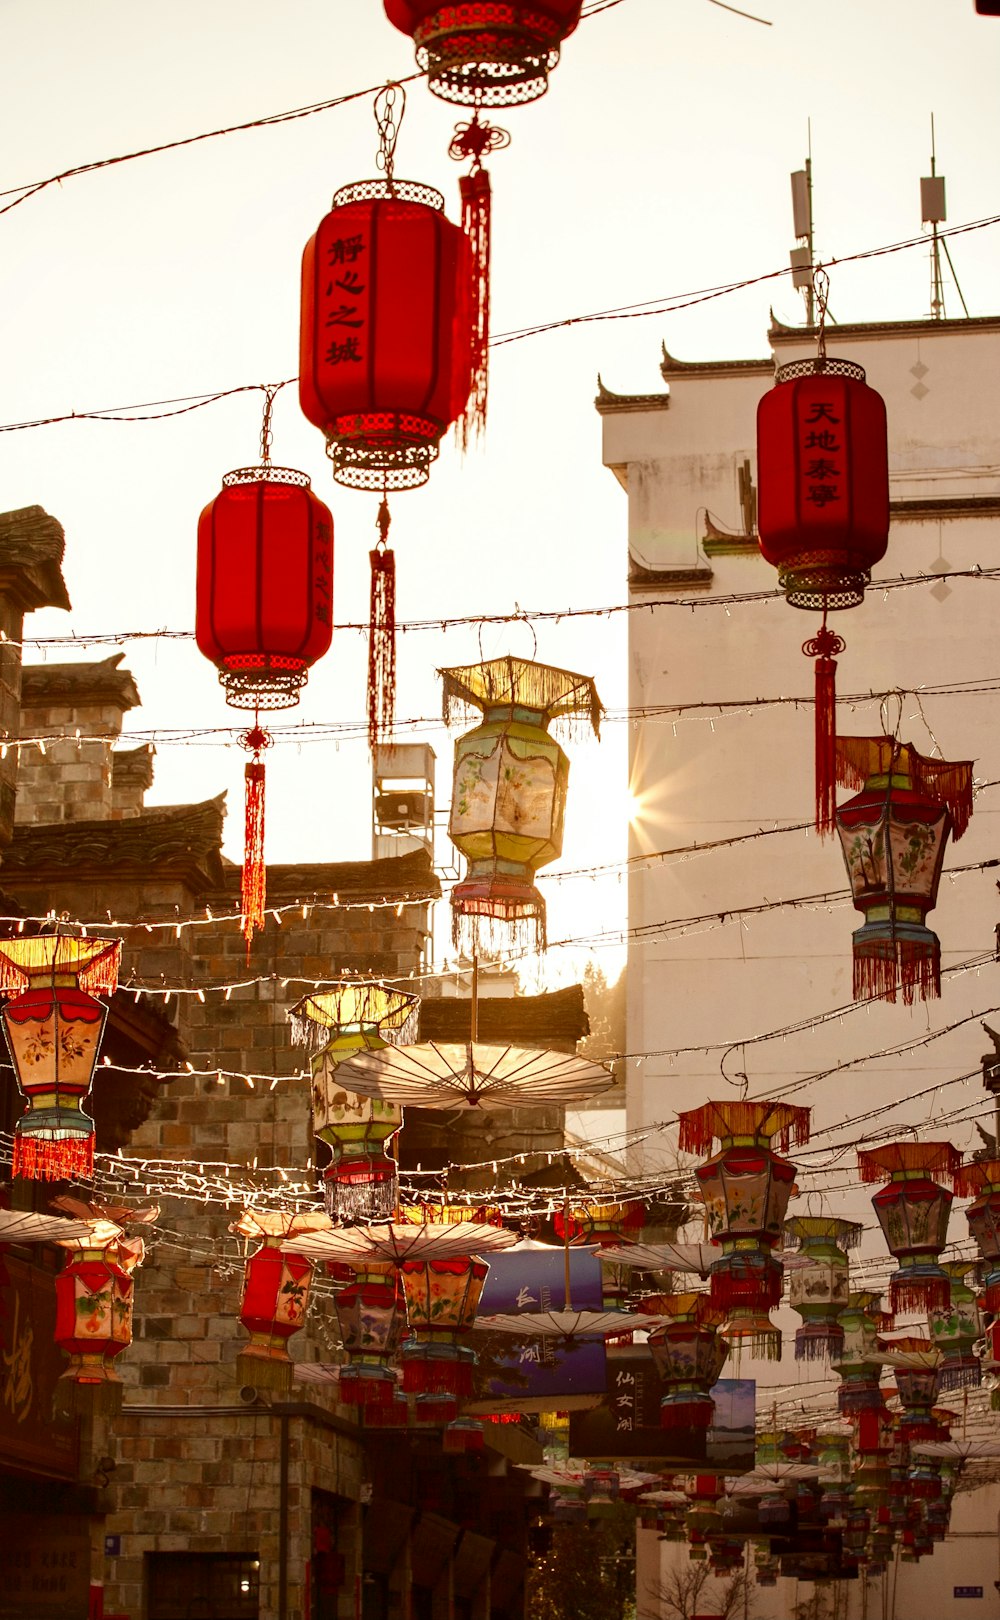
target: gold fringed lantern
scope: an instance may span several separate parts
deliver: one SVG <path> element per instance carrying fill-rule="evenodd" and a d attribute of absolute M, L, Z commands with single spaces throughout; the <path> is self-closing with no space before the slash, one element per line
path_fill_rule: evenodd
<path fill-rule="evenodd" d="M 712 1240 L 723 1252 L 710 1268 L 711 1301 L 726 1313 L 721 1333 L 735 1347 L 745 1343 L 752 1353 L 776 1360 L 781 1356 L 781 1332 L 771 1323 L 768 1312 L 781 1301 L 783 1269 L 772 1253 L 779 1240 L 794 1181 L 794 1167 L 771 1148 L 774 1139 L 785 1149 L 790 1142 L 808 1142 L 810 1110 L 765 1100 L 710 1102 L 697 1109 L 679 1113 L 681 1152 L 698 1153 L 706 1151 L 715 1137 L 721 1141 L 721 1151 L 695 1170 Z"/>
<path fill-rule="evenodd" d="M 107 1011 L 91 992 L 112 993 L 116 989 L 122 942 L 52 934 L 0 941 L 0 993 L 8 997 L 3 1009 L 4 1030 L 18 1084 L 28 1103 L 28 1110 L 15 1124 L 12 1174 L 31 1179 L 88 1179 L 93 1175 L 94 1128 L 92 1119 L 82 1112 L 82 1103 L 91 1088 Z"/>
<path fill-rule="evenodd" d="M 505 948 L 541 949 L 545 943 L 545 902 L 534 883 L 536 872 L 561 854 L 570 760 L 548 731 L 552 722 L 584 716 L 597 736 L 602 709 L 593 679 L 511 656 L 480 664 L 443 670 L 445 720 L 451 724 L 463 711 L 480 710 L 483 722 L 456 742 L 449 838 L 468 860 L 466 875 L 452 892 L 453 934 L 456 947 L 469 953 L 494 954 Z"/>
<path fill-rule="evenodd" d="M 320 1050 L 311 1059 L 312 1082 L 311 1091 L 314 1134 L 330 1148 L 333 1160 L 324 1174 L 325 1203 L 330 1216 L 343 1220 L 374 1220 L 390 1218 L 396 1207 L 398 1182 L 395 1161 L 389 1155 L 387 1147 L 403 1123 L 402 1107 L 387 1100 L 357 1096 L 338 1080 L 338 1066 L 361 1051 L 373 1051 L 409 1037 L 420 998 L 375 981 L 342 984 L 304 997 L 290 1011 L 294 1041 Z"/>
<path fill-rule="evenodd" d="M 888 1248 L 900 1264 L 890 1281 L 890 1303 L 893 1312 L 948 1308 L 950 1297 L 950 1278 L 937 1259 L 947 1243 L 947 1226 L 954 1194 L 940 1182 L 953 1182 L 961 1166 L 960 1154 L 949 1142 L 900 1142 L 857 1153 L 861 1182 L 889 1181 L 871 1200 Z"/>
<path fill-rule="evenodd" d="M 830 1359 L 842 1348 L 844 1336 L 838 1317 L 848 1302 L 850 1269 L 847 1250 L 858 1246 L 863 1229 L 859 1224 L 831 1217 L 806 1215 L 787 1219 L 784 1229 L 786 1236 L 798 1250 L 794 1260 L 785 1267 L 790 1270 L 789 1305 L 803 1317 L 803 1326 L 795 1332 L 795 1353 L 797 1360 Z"/>
<path fill-rule="evenodd" d="M 53 1206 L 89 1223 L 90 1233 L 76 1238 L 56 1240 L 68 1252 L 65 1266 L 55 1280 L 56 1308 L 55 1341 L 70 1359 L 54 1391 L 56 1409 L 71 1414 L 113 1416 L 122 1406 L 123 1384 L 113 1362 L 131 1344 L 134 1296 L 133 1273 L 144 1259 L 145 1249 L 142 1237 L 126 1238 L 124 1223 L 150 1225 L 159 1215 L 158 1206 L 136 1209 L 97 1203 L 87 1204 L 70 1198 L 54 1200 Z"/>
<path fill-rule="evenodd" d="M 944 856 L 949 834 L 957 841 L 965 831 L 973 809 L 972 764 L 924 758 L 911 746 L 887 737 L 838 737 L 836 743 L 837 784 L 862 788 L 858 795 L 836 809 L 836 822 L 855 906 L 866 919 L 853 935 L 854 999 L 880 998 L 894 1003 L 899 988 L 905 1003 L 940 996 L 940 942 L 924 921 L 936 904 Z"/>
<path fill-rule="evenodd" d="M 287 1392 L 292 1387 L 293 1365 L 288 1348 L 289 1339 L 304 1326 L 310 1288 L 315 1270 L 313 1261 L 284 1247 L 290 1239 L 329 1228 L 329 1217 L 319 1211 L 294 1214 L 285 1211 L 248 1209 L 229 1230 L 243 1237 L 263 1240 L 247 1258 L 238 1320 L 251 1337 L 237 1355 L 237 1372 L 248 1386 Z"/>

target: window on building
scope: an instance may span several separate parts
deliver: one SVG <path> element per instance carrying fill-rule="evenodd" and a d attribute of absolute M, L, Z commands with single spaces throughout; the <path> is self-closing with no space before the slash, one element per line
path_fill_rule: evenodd
<path fill-rule="evenodd" d="M 147 1553 L 146 1558 L 147 1620 L 259 1620 L 259 1558 L 254 1554 L 197 1554 L 178 1553 Z"/>

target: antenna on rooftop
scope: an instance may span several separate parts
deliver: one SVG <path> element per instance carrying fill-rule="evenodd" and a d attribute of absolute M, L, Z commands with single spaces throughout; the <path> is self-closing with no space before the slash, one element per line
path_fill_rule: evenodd
<path fill-rule="evenodd" d="M 936 173 L 936 158 L 934 114 L 931 113 L 931 175 L 920 178 L 922 224 L 931 224 L 931 320 L 944 319 L 946 315 L 941 254 L 945 255 L 966 319 L 969 313 L 951 258 L 946 239 L 940 235 L 939 226 L 946 221 L 945 178 Z"/>
<path fill-rule="evenodd" d="M 808 136 L 808 154 L 804 169 L 793 172 L 790 177 L 792 197 L 793 228 L 799 244 L 790 251 L 790 262 L 792 269 L 792 286 L 804 292 L 808 327 L 815 325 L 815 298 L 813 282 L 814 262 L 814 243 L 812 197 L 811 122 L 807 124 Z"/>

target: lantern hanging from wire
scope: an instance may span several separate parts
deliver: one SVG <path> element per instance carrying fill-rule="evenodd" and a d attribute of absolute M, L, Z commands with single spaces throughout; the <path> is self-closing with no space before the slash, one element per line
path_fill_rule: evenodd
<path fill-rule="evenodd" d="M 516 946 L 531 949 L 545 948 L 545 902 L 534 882 L 536 872 L 561 854 L 570 760 L 548 730 L 555 721 L 584 719 L 598 736 L 602 708 L 593 679 L 509 655 L 475 665 L 442 670 L 445 721 L 450 724 L 468 710 L 480 710 L 483 721 L 456 741 L 449 837 L 469 862 L 465 876 L 452 891 L 453 936 L 456 947 L 470 954 L 488 954 Z"/>
<path fill-rule="evenodd" d="M 333 1160 L 324 1173 L 324 1196 L 329 1215 L 342 1220 L 376 1220 L 392 1217 L 397 1203 L 398 1180 L 395 1160 L 388 1155 L 389 1143 L 402 1126 L 403 1108 L 384 1099 L 362 1097 L 346 1089 L 338 1077 L 339 1065 L 359 1052 L 378 1050 L 410 1036 L 420 998 L 376 981 L 345 981 L 331 990 L 307 994 L 289 1011 L 294 1041 L 312 1048 L 315 1054 L 310 1060 L 313 1127 L 315 1136 L 330 1148 Z"/>
<path fill-rule="evenodd" d="M 982 1378 L 981 1361 L 974 1352 L 974 1347 L 984 1334 L 984 1325 L 978 1297 L 966 1280 L 974 1265 L 973 1261 L 948 1261 L 941 1264 L 950 1281 L 950 1300 L 947 1307 L 929 1306 L 927 1316 L 932 1342 L 941 1353 L 939 1387 L 943 1393 L 960 1388 L 979 1387 Z"/>
<path fill-rule="evenodd" d="M 861 787 L 861 792 L 837 809 L 836 821 L 855 906 L 866 919 L 853 936 L 854 999 L 878 998 L 894 1002 L 900 986 L 905 1004 L 911 1004 L 917 991 L 923 999 L 940 996 L 940 942 L 924 921 L 936 902 L 948 836 L 962 837 L 972 812 L 972 764 L 924 758 L 911 746 L 886 737 L 837 737 L 837 781 L 844 786 Z"/>
<path fill-rule="evenodd" d="M 828 278 L 820 267 L 815 274 L 820 314 L 817 357 L 779 366 L 773 387 L 759 402 L 757 417 L 758 518 L 760 551 L 778 571 L 778 585 L 792 607 L 822 612 L 822 625 L 815 636 L 803 644 L 803 653 L 815 659 L 815 738 L 816 828 L 822 835 L 833 831 L 835 806 L 834 748 L 836 658 L 846 643 L 826 625 L 829 612 L 854 608 L 862 602 L 873 566 L 886 554 L 889 525 L 888 454 L 885 404 L 868 385 L 861 365 L 826 355 L 825 324 Z"/>
<path fill-rule="evenodd" d="M 900 1265 L 890 1278 L 890 1301 L 892 1312 L 946 1309 L 950 1298 L 950 1277 L 937 1260 L 947 1241 L 947 1226 L 954 1194 L 940 1182 L 953 1182 L 961 1166 L 960 1154 L 949 1142 L 894 1142 L 878 1148 L 858 1152 L 860 1179 L 869 1183 L 889 1180 L 871 1200 L 888 1248 Z"/>
<path fill-rule="evenodd" d="M 590 1203 L 554 1212 L 553 1227 L 557 1239 L 573 1244 L 595 1244 L 602 1250 L 602 1303 L 606 1309 L 624 1308 L 629 1289 L 627 1268 L 609 1263 L 608 1256 L 616 1249 L 636 1240 L 646 1221 L 646 1203 L 642 1200 L 634 1199 L 615 1204 Z"/>
<path fill-rule="evenodd" d="M 933 1411 L 939 1388 L 941 1354 L 928 1337 L 917 1335 L 905 1335 L 892 1341 L 871 1357 L 878 1365 L 892 1367 L 903 1412 L 898 1425 L 900 1437 L 906 1446 L 919 1441 L 939 1439 L 939 1427 Z"/>
<path fill-rule="evenodd" d="M 843 1335 L 842 1348 L 832 1361 L 840 1381 L 838 1392 L 838 1409 L 842 1416 L 854 1419 L 867 1412 L 882 1412 L 884 1405 L 878 1370 L 868 1358 L 877 1348 L 878 1334 L 893 1330 L 892 1314 L 881 1311 L 881 1295 L 866 1289 L 849 1293 L 846 1307 L 841 1311 L 839 1322 Z"/>
<path fill-rule="evenodd" d="M 644 1301 L 642 1308 L 657 1317 L 667 1317 L 668 1321 L 659 1323 L 649 1336 L 649 1346 L 662 1383 L 666 1386 L 660 1402 L 660 1421 L 663 1428 L 707 1430 L 714 1422 L 715 1404 L 710 1392 L 720 1376 L 729 1352 L 729 1345 L 719 1332 L 725 1313 L 711 1302 L 707 1294 L 686 1292 L 659 1296 Z"/>
<path fill-rule="evenodd" d="M 789 1305 L 803 1317 L 803 1325 L 795 1333 L 795 1359 L 829 1359 L 835 1357 L 843 1345 L 844 1335 L 838 1319 L 848 1301 L 850 1289 L 850 1269 L 847 1250 L 856 1248 L 860 1241 L 863 1228 L 858 1224 L 832 1217 L 807 1215 L 789 1218 L 784 1225 L 786 1240 L 791 1239 L 798 1252 L 789 1266 Z"/>
<path fill-rule="evenodd" d="M 202 511 L 198 526 L 196 611 L 196 639 L 199 650 L 217 667 L 229 706 L 254 712 L 254 722 L 239 740 L 250 756 L 245 768 L 245 837 L 241 887 L 243 930 L 249 949 L 254 933 L 263 926 L 266 895 L 265 836 L 265 768 L 262 756 L 273 740 L 260 721 L 260 713 L 296 706 L 310 668 L 329 648 L 332 640 L 333 522 L 331 513 L 312 491 L 307 474 L 271 463 L 271 421 L 278 385 L 265 387 L 260 464 L 231 471 L 223 477 L 222 490 Z"/>
<path fill-rule="evenodd" d="M 122 1406 L 123 1384 L 114 1364 L 117 1357 L 131 1344 L 134 1296 L 133 1274 L 144 1258 L 145 1247 L 141 1237 L 127 1238 L 124 1223 L 150 1225 L 160 1215 L 157 1206 L 137 1209 L 95 1203 L 85 1204 L 71 1198 L 54 1200 L 54 1206 L 89 1222 L 88 1235 L 56 1241 L 68 1251 L 65 1266 L 55 1279 L 56 1308 L 55 1341 L 70 1359 L 56 1386 L 55 1407 L 70 1414 L 115 1415 Z"/>
<path fill-rule="evenodd" d="M 29 1106 L 14 1127 L 12 1175 L 29 1179 L 88 1179 L 93 1175 L 94 1123 L 81 1107 L 91 1088 L 108 1009 L 91 992 L 110 994 L 116 989 L 122 942 L 55 934 L 0 940 L 0 995 L 7 997 L 3 1009 L 4 1031 L 17 1083 Z"/>
<path fill-rule="evenodd" d="M 558 63 L 561 43 L 575 30 L 580 19 L 582 0 L 492 0 L 485 5 L 476 0 L 445 4 L 440 0 L 383 0 L 387 19 L 414 41 L 418 66 L 427 76 L 429 90 L 445 101 L 478 107 L 525 104 L 545 94 L 549 74 Z"/>
<path fill-rule="evenodd" d="M 330 1228 L 330 1218 L 321 1212 L 290 1213 L 286 1211 L 247 1209 L 229 1230 L 245 1238 L 261 1240 L 258 1247 L 246 1258 L 239 1321 L 251 1337 L 237 1355 L 237 1371 L 248 1386 L 288 1392 L 292 1384 L 293 1366 L 288 1347 L 290 1338 L 303 1328 L 314 1271 L 314 1261 L 285 1247 L 289 1240 Z"/>
<path fill-rule="evenodd" d="M 468 1255 L 450 1259 L 405 1261 L 400 1269 L 410 1335 L 402 1347 L 403 1389 L 408 1394 L 459 1397 L 472 1394 L 472 1371 L 476 1353 L 461 1341 L 472 1329 L 488 1270 L 487 1263 Z"/>
<path fill-rule="evenodd" d="M 340 1400 L 361 1406 L 368 1411 L 375 1406 L 392 1404 L 396 1398 L 397 1382 L 393 1367 L 405 1324 L 405 1309 L 396 1266 L 390 1261 L 359 1260 L 351 1264 L 333 1262 L 329 1267 L 331 1274 L 346 1285 L 334 1295 L 334 1304 L 347 1361 L 339 1376 Z"/>
<path fill-rule="evenodd" d="M 992 1315 L 1000 1317 L 1000 1159 L 994 1158 L 963 1163 L 956 1179 L 956 1191 L 960 1197 L 970 1197 L 974 1200 L 965 1211 L 969 1229 L 982 1257 L 985 1270 L 983 1308 Z"/>
<path fill-rule="evenodd" d="M 723 1252 L 710 1268 L 711 1301 L 727 1314 L 720 1332 L 734 1345 L 747 1343 L 752 1353 L 776 1360 L 781 1357 L 781 1335 L 767 1314 L 781 1299 L 783 1269 L 772 1252 L 779 1241 L 794 1181 L 795 1167 L 771 1148 L 775 1139 L 783 1150 L 792 1142 L 805 1143 L 809 1136 L 809 1110 L 767 1100 L 711 1102 L 680 1114 L 679 1150 L 695 1154 L 707 1151 L 715 1137 L 721 1141 L 721 1151 L 694 1170 L 712 1239 Z"/>
<path fill-rule="evenodd" d="M 469 236 L 445 216 L 443 195 L 427 185 L 394 177 L 395 148 L 405 102 L 403 86 L 389 84 L 375 98 L 381 177 L 343 186 L 303 252 L 299 392 L 303 415 L 323 432 L 335 479 L 346 486 L 382 493 L 377 519 L 378 541 L 372 552 L 368 687 L 369 743 L 374 747 L 392 730 L 395 698 L 395 559 L 389 544 L 389 493 L 424 484 L 446 428 L 469 410 L 478 424 L 485 416 L 485 372 L 488 337 L 488 206 L 484 224 L 482 182 L 470 175 Z M 491 139 L 481 125 L 470 150 L 477 176 Z"/>

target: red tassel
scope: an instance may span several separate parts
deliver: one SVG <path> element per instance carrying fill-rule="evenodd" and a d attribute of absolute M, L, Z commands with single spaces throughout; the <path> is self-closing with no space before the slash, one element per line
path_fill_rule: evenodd
<path fill-rule="evenodd" d="M 91 1179 L 93 1174 L 95 1135 L 75 1135 L 56 1140 L 33 1136 L 16 1130 L 13 1143 L 12 1176 L 34 1180 Z"/>
<path fill-rule="evenodd" d="M 660 1413 L 660 1428 L 671 1430 L 680 1429 L 708 1430 L 714 1421 L 715 1411 L 714 1401 L 707 1399 L 695 1397 L 690 1401 L 661 1402 Z"/>
<path fill-rule="evenodd" d="M 391 734 L 394 724 L 396 672 L 395 609 L 395 555 L 386 543 L 390 520 L 387 500 L 383 498 L 379 509 L 378 524 L 380 535 L 378 546 L 370 552 L 371 580 L 367 700 L 369 748 L 373 751 Z"/>
<path fill-rule="evenodd" d="M 459 441 L 463 450 L 467 449 L 471 438 L 484 432 L 487 417 L 490 315 L 491 191 L 489 175 L 485 169 L 477 166 L 470 175 L 460 177 L 460 189 L 463 209 L 462 226 L 470 246 L 472 271 L 470 321 L 472 383 L 468 402 L 458 425 Z"/>
<path fill-rule="evenodd" d="M 902 1314 L 920 1313 L 931 1310 L 948 1311 L 950 1304 L 950 1279 L 946 1276 L 942 1278 L 907 1279 L 902 1276 L 897 1283 L 895 1275 L 890 1281 L 890 1301 L 894 1312 Z M 896 1340 L 893 1349 L 900 1349 L 900 1342 Z"/>
<path fill-rule="evenodd" d="M 832 834 L 835 829 L 837 770 L 836 733 L 836 661 L 834 655 L 843 651 L 846 644 L 840 636 L 828 629 L 824 612 L 824 621 L 816 636 L 803 644 L 803 652 L 815 660 L 815 828 L 820 837 Z"/>
<path fill-rule="evenodd" d="M 256 725 L 241 738 L 242 745 L 252 751 L 254 758 L 245 766 L 245 818 L 244 857 L 241 879 L 242 930 L 249 953 L 254 933 L 264 925 L 264 910 L 266 898 L 266 869 L 264 853 L 265 818 L 265 767 L 260 757 L 261 751 L 272 743 L 270 736 L 260 725 Z"/>
<path fill-rule="evenodd" d="M 901 989 L 904 1005 L 912 1005 L 917 994 L 923 1000 L 939 998 L 941 993 L 940 968 L 940 945 L 936 935 L 928 931 L 927 940 L 887 939 L 854 943 L 853 996 L 855 1000 L 881 999 L 895 1004 L 897 997 L 897 989 Z"/>

